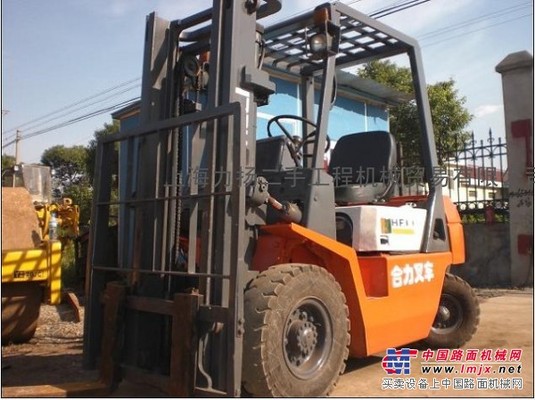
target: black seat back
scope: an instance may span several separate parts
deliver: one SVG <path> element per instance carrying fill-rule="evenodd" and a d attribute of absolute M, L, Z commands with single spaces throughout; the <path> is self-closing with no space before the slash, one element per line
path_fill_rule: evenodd
<path fill-rule="evenodd" d="M 256 145 L 256 172 L 258 175 L 271 173 L 289 168 L 295 167 L 295 164 L 291 156 L 286 143 L 287 139 L 283 136 L 277 136 L 257 140 Z"/>
<path fill-rule="evenodd" d="M 387 199 L 393 192 L 395 180 L 394 168 L 397 161 L 397 155 L 395 139 L 388 131 L 372 131 L 346 135 L 339 139 L 331 155 L 329 166 L 329 173 L 334 177 L 335 191 L 335 201 L 339 204 L 364 203 L 375 202 Z"/>

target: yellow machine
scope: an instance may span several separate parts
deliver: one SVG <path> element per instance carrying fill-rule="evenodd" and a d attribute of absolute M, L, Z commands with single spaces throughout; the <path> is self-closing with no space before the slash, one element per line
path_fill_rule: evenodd
<path fill-rule="evenodd" d="M 55 215 L 57 220 L 58 226 L 61 228 L 57 238 L 65 245 L 67 241 L 76 238 L 79 234 L 79 206 L 73 204 L 72 198 L 63 198 L 62 203 L 42 204 L 34 204 L 37 215 L 42 232 L 43 239 L 49 239 L 49 228 L 52 215 Z"/>
<path fill-rule="evenodd" d="M 42 166 L 22 165 L 4 172 L 2 179 L 2 313 L 2 344 L 26 342 L 33 337 L 37 326 L 40 305 L 42 301 L 55 305 L 61 303 L 61 258 L 62 246 L 70 239 L 78 235 L 79 207 L 72 204 L 72 199 L 63 199 L 63 203 L 50 203 L 50 168 Z M 56 240 L 49 240 L 49 225 L 53 215 L 60 229 Z"/>

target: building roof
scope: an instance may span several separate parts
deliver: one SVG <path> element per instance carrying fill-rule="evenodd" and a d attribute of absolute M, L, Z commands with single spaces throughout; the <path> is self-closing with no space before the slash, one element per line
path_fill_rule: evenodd
<path fill-rule="evenodd" d="M 397 105 L 411 100 L 415 96 L 401 92 L 379 83 L 371 79 L 360 77 L 352 73 L 342 71 L 338 71 L 336 76 L 337 76 L 338 85 L 344 87 L 350 88 L 351 90 L 361 94 L 360 96 L 389 105 Z"/>
<path fill-rule="evenodd" d="M 141 100 L 139 100 L 127 105 L 127 106 L 116 111 L 111 114 L 112 119 L 117 120 L 121 120 L 128 117 L 132 115 L 138 114 L 140 111 Z"/>
<path fill-rule="evenodd" d="M 410 94 L 404 93 L 379 83 L 371 79 L 359 77 L 358 75 L 344 71 L 338 69 L 336 76 L 338 88 L 365 100 L 386 105 L 397 105 L 411 100 L 414 96 Z M 120 120 L 139 113 L 141 100 L 128 104 L 130 105 L 118 110 L 111 114 L 112 118 Z"/>

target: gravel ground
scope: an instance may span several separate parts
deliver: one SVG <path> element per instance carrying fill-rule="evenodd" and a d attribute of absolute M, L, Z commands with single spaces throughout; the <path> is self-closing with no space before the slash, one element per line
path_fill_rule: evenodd
<path fill-rule="evenodd" d="M 57 306 L 41 305 L 39 324 L 35 336 L 28 344 L 12 345 L 2 346 L 2 387 L 38 385 L 50 385 L 93 380 L 97 379 L 97 371 L 82 370 L 83 322 L 76 322 L 76 314 L 68 303 Z M 533 313 L 532 302 L 527 303 L 530 309 L 520 311 L 516 306 L 511 305 L 514 311 L 501 315 L 496 313 L 498 303 L 494 304 L 494 298 L 499 297 L 504 299 L 495 299 L 501 303 L 509 304 L 520 295 L 524 298 L 533 298 L 533 290 L 503 289 L 476 289 L 482 305 L 482 324 L 472 344 L 482 348 L 487 347 L 506 346 L 511 343 L 495 343 L 491 340 L 519 337 L 520 329 L 529 329 L 528 336 L 532 345 L 525 347 L 527 342 L 520 345 L 531 353 L 531 359 L 526 364 L 526 369 L 532 365 L 532 350 L 533 336 L 532 321 L 526 325 L 526 320 L 520 316 L 525 312 Z M 380 363 L 367 360 L 351 360 L 349 367 L 355 363 L 359 366 L 353 371 L 350 367 L 344 375 L 334 396 L 372 396 L 400 395 L 400 393 L 387 393 L 376 388 L 372 390 L 366 386 L 360 387 L 354 385 L 366 385 L 365 381 L 371 382 L 377 387 L 377 377 L 381 375 Z M 154 392 L 144 392 L 142 388 L 123 384 L 113 396 L 122 397 L 155 397 Z M 532 380 L 526 380 L 526 391 L 520 395 L 532 394 Z M 498 323 L 508 316 L 514 319 L 507 323 Z M 524 325 L 518 327 L 514 325 L 517 320 Z M 81 321 L 83 321 L 83 306 L 80 310 Z M 529 375 L 533 374 L 533 369 L 525 370 Z M 497 393 L 493 395 L 510 395 L 510 393 Z M 421 393 L 420 395 L 429 396 L 435 394 Z M 513 329 L 514 335 L 510 335 L 509 329 Z M 447 393 L 448 397 L 459 393 Z"/>
<path fill-rule="evenodd" d="M 71 306 L 67 304 L 62 304 L 57 306 L 41 305 L 39 323 L 34 337 L 30 342 L 23 344 L 2 346 L 2 386 L 37 385 L 62 383 L 83 380 L 95 379 L 97 374 L 93 371 L 82 370 L 83 328 L 83 322 L 76 321 L 76 314 Z M 81 321 L 83 321 L 83 306 L 80 310 Z"/>
<path fill-rule="evenodd" d="M 34 338 L 28 344 L 2 346 L 3 355 L 15 353 L 24 348 L 52 344 L 82 344 L 83 338 L 83 322 L 76 322 L 76 314 L 70 305 L 66 304 L 61 304 L 57 306 L 46 305 L 42 304 L 40 309 L 39 322 Z M 83 320 L 83 306 L 80 311 Z"/>

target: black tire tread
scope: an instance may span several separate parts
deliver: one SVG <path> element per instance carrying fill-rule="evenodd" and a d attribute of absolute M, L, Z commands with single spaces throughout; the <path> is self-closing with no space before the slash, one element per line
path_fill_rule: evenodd
<path fill-rule="evenodd" d="M 327 395 L 334 389 L 339 377 L 345 371 L 345 365 L 349 352 L 348 346 L 350 341 L 349 326 L 349 313 L 345 298 L 338 283 L 328 271 L 318 266 L 301 264 L 281 264 L 270 268 L 257 276 L 254 280 L 250 282 L 245 292 L 245 308 L 246 330 L 244 341 L 243 372 L 243 383 L 246 391 L 256 396 L 268 396 L 281 397 L 289 395 L 288 388 L 277 387 L 278 383 L 273 378 L 270 370 L 264 359 L 263 353 L 266 341 L 265 337 L 267 330 L 270 313 L 276 312 L 278 297 L 292 279 L 298 278 L 301 274 L 316 274 L 334 283 L 338 290 L 331 294 L 335 296 L 340 296 L 340 300 L 343 304 L 347 326 L 346 343 L 342 361 L 337 376 L 321 395 Z M 247 330 L 247 326 L 253 328 Z"/>
<path fill-rule="evenodd" d="M 470 340 L 477 330 L 480 320 L 480 311 L 479 302 L 476 293 L 468 283 L 458 276 L 450 273 L 446 273 L 444 283 L 443 290 L 454 290 L 463 293 L 466 297 L 466 301 L 469 308 L 467 311 L 471 314 L 468 321 L 463 321 L 463 325 L 456 331 L 451 334 L 445 335 L 434 334 L 431 330 L 430 336 L 423 341 L 426 346 L 433 348 L 459 348 Z"/>

